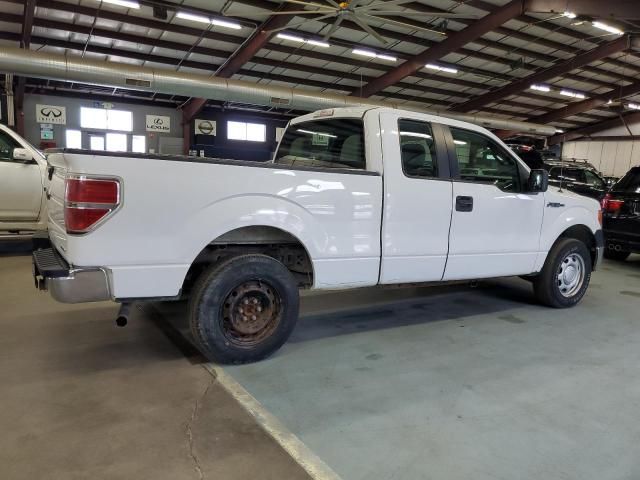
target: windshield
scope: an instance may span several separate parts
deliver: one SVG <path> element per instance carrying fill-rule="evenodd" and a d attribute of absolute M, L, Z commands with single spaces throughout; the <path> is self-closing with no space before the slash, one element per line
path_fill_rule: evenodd
<path fill-rule="evenodd" d="M 612 190 L 620 192 L 636 193 L 640 193 L 640 168 L 633 168 L 617 183 L 616 183 Z"/>
<path fill-rule="evenodd" d="M 290 125 L 282 139 L 275 158 L 275 163 L 290 166 L 309 166 L 314 167 L 337 168 L 366 169 L 364 150 L 364 131 L 362 119 L 346 118 L 331 119 L 305 122 Z"/>

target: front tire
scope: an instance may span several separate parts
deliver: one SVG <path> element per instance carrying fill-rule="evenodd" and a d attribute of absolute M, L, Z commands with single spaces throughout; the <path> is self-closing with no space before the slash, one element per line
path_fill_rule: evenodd
<path fill-rule="evenodd" d="M 533 283 L 535 295 L 542 304 L 555 308 L 566 308 L 574 306 L 582 299 L 586 292 L 590 281 L 592 265 L 590 252 L 582 242 L 569 238 L 558 240 L 549 253 L 542 270 Z"/>
<path fill-rule="evenodd" d="M 189 302 L 189 316 L 191 331 L 199 348 L 208 358 L 223 364 L 236 364 L 253 362 L 266 358 L 280 348 L 289 337 L 297 321 L 299 312 L 299 294 L 297 284 L 292 274 L 282 263 L 266 255 L 252 254 L 230 258 L 205 270 L 197 280 Z"/>

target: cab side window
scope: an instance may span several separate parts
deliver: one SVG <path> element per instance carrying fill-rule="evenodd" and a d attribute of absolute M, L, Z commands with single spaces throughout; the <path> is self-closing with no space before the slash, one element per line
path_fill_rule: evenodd
<path fill-rule="evenodd" d="M 3 132 L 0 132 L 0 161 L 13 161 L 13 149 L 19 145 L 14 140 L 10 136 Z"/>
<path fill-rule="evenodd" d="M 585 182 L 595 188 L 600 188 L 604 189 L 605 188 L 605 184 L 603 180 L 597 175 L 589 170 L 585 170 L 584 172 L 585 176 Z"/>
<path fill-rule="evenodd" d="M 504 191 L 511 192 L 521 192 L 521 183 L 520 170 L 516 160 L 491 139 L 479 133 L 461 129 L 450 127 L 454 143 L 459 169 L 460 179 L 467 181 L 493 185 Z"/>
<path fill-rule="evenodd" d="M 401 159 L 403 171 L 408 177 L 425 177 L 430 178 L 437 177 L 437 170 L 436 153 L 432 130 L 429 123 L 412 120 L 399 120 L 398 125 L 400 143 Z"/>

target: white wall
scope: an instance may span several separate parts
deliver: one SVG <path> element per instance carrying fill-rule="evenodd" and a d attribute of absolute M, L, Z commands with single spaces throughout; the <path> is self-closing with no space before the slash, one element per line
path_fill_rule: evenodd
<path fill-rule="evenodd" d="M 640 140 L 602 140 L 580 140 L 563 143 L 562 158 L 569 159 L 573 158 L 587 160 L 606 175 L 622 177 L 631 167 L 640 165 Z M 609 136 L 629 136 L 629 132 L 623 125 L 600 132 L 591 134 L 596 137 Z M 632 134 L 640 137 L 640 123 L 629 124 Z"/>

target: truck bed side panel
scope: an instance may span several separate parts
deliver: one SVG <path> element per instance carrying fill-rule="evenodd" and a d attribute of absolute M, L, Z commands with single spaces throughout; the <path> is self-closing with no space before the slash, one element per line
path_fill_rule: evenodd
<path fill-rule="evenodd" d="M 279 228 L 298 238 L 308 251 L 314 267 L 314 286 L 321 288 L 373 285 L 378 281 L 380 250 L 380 227 L 382 178 L 378 175 L 297 169 L 284 169 L 237 162 L 222 163 L 195 161 L 179 161 L 140 157 L 56 153 L 52 163 L 64 164 L 72 173 L 120 176 L 123 186 L 123 205 L 112 218 L 85 236 L 67 235 L 58 244 L 66 243 L 66 252 L 62 252 L 70 263 L 81 266 L 103 266 L 109 268 L 114 297 L 174 296 L 178 294 L 187 270 L 200 251 L 219 236 L 241 227 L 259 225 Z M 57 232 L 61 231 L 58 218 L 52 220 Z"/>

